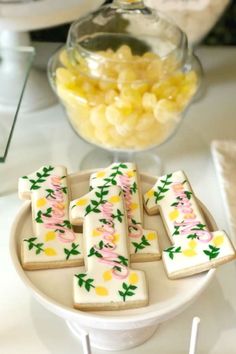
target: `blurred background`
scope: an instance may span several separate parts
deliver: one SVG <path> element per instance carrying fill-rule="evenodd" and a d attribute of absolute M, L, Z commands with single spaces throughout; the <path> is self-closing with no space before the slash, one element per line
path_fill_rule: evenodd
<path fill-rule="evenodd" d="M 224 13 L 219 18 L 214 26 L 207 35 L 202 42 L 203 44 L 210 45 L 236 45 L 236 0 L 232 0 L 227 7 Z M 31 38 L 35 41 L 62 42 L 66 41 L 68 31 L 70 24 L 67 24 L 47 29 L 34 31 L 31 32 Z M 202 18 L 202 22 L 200 25 L 198 22 L 197 26 L 201 27 L 206 25 L 205 21 L 211 20 L 211 15 L 214 16 L 216 11 L 217 11 L 217 7 L 220 7 L 220 3 L 227 1 L 223 0 L 214 0 L 216 8 L 216 10 L 213 5 L 209 6 L 209 13 L 206 18 L 207 19 Z M 147 5 L 155 6 L 158 1 L 154 0 L 147 0 Z M 106 3 L 113 2 L 108 0 Z M 191 13 L 190 16 L 189 23 L 191 19 Z"/>

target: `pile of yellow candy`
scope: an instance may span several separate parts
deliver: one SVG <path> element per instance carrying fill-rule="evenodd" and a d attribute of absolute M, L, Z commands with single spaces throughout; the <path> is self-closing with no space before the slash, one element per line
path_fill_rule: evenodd
<path fill-rule="evenodd" d="M 57 92 L 65 107 L 69 118 L 74 128 L 78 134 L 88 141 L 108 149 L 141 150 L 161 144 L 169 137 L 180 120 L 181 114 L 188 104 L 196 91 L 198 83 L 196 72 L 192 71 L 184 73 L 176 69 L 176 62 L 172 57 L 162 61 L 156 54 L 148 52 L 141 56 L 133 55 L 129 46 L 123 45 L 115 52 L 109 48 L 107 51 L 95 53 L 93 57 L 86 59 L 76 54 L 73 63 L 69 59 L 66 51 L 62 51 L 60 55 L 60 61 L 63 66 L 57 68 L 55 80 Z"/>

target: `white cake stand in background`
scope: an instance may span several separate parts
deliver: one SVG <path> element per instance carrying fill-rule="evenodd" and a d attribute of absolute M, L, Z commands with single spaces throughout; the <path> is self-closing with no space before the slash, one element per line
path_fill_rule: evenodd
<path fill-rule="evenodd" d="M 31 46 L 30 41 L 29 31 L 33 30 L 46 28 L 70 22 L 101 5 L 105 1 L 101 0 L 41 0 L 35 1 L 31 0 L 27 1 L 26 0 L 18 1 L 0 0 L 0 46 L 5 47 L 14 48 Z M 32 68 L 28 82 L 28 89 L 24 98 L 21 109 L 25 112 L 41 109 L 49 106 L 56 102 L 55 96 L 52 92 L 49 86 L 45 71 L 35 68 Z M 0 99 L 0 106 L 12 108 L 13 102 L 14 91 L 17 85 L 21 86 L 24 79 L 24 73 L 19 65 L 19 61 L 11 57 L 11 64 L 9 68 L 9 59 L 7 56 L 0 62 L 0 76 L 1 80 Z"/>

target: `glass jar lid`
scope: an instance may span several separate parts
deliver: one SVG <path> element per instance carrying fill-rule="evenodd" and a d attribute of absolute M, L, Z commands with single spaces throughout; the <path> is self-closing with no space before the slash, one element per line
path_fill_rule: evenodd
<path fill-rule="evenodd" d="M 183 66 L 187 55 L 187 39 L 185 34 L 169 19 L 161 13 L 149 7 L 145 6 L 144 2 L 139 0 L 116 0 L 111 4 L 102 6 L 97 10 L 80 19 L 72 24 L 68 35 L 67 44 L 67 50 L 71 61 L 77 65 L 80 63 L 83 69 L 83 61 L 85 58 L 86 64 L 92 69 L 94 77 L 102 75 L 98 69 L 103 61 L 118 62 L 123 61 L 133 63 L 135 56 L 139 58 L 139 62 L 148 60 L 151 53 L 155 54 L 163 63 L 167 62 L 168 71 L 172 71 Z M 125 46 L 126 50 L 119 52 L 121 46 Z M 109 55 L 109 50 L 114 52 L 118 55 Z M 162 70 L 164 74 L 167 70 Z"/>

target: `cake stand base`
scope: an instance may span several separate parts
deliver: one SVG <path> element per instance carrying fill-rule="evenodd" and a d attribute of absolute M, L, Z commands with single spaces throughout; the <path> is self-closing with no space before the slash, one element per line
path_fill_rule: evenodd
<path fill-rule="evenodd" d="M 83 343 L 83 339 L 88 332 L 90 341 L 92 347 L 102 350 L 111 351 L 116 351 L 129 349 L 140 345 L 147 341 L 147 340 L 153 336 L 157 329 L 158 325 L 153 325 L 148 327 L 142 328 L 138 328 L 126 330 L 109 330 L 83 328 L 79 326 L 76 322 L 70 321 L 66 321 L 67 324 L 72 333 L 82 341 L 83 346 L 86 346 L 86 343 Z"/>
<path fill-rule="evenodd" d="M 138 167 L 139 172 L 146 173 L 155 176 L 160 176 L 162 173 L 162 164 L 161 160 L 158 155 L 153 152 L 149 151 L 143 152 L 111 152 L 101 149 L 97 148 L 92 150 L 87 154 L 85 156 L 81 162 L 79 166 L 80 170 L 88 170 L 96 168 L 102 168 L 106 167 L 114 162 L 135 162 Z"/>

